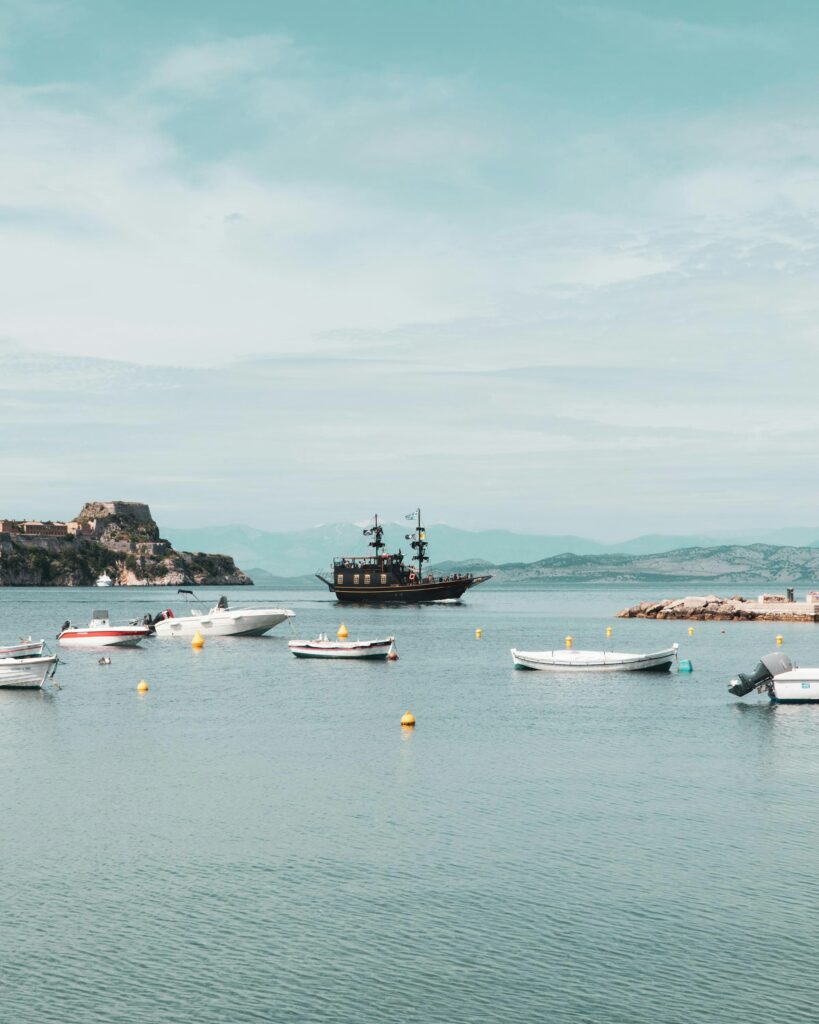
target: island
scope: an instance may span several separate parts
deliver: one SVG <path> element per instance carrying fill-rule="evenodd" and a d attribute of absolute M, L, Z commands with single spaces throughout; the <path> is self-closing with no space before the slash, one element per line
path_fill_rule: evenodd
<path fill-rule="evenodd" d="M 86 503 L 77 517 L 69 521 L 53 521 L 0 519 L 0 586 L 92 586 L 102 573 L 107 573 L 116 585 L 128 586 L 195 585 L 252 585 L 252 579 L 239 569 L 229 555 L 177 551 L 162 537 L 146 503 L 128 501 L 96 501 Z"/>

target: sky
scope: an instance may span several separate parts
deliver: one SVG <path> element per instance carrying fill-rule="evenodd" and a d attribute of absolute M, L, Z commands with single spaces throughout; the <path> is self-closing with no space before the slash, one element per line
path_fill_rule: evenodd
<path fill-rule="evenodd" d="M 715 532 L 819 523 L 819 406 L 814 395 L 819 359 L 819 7 L 813 2 L 583 2 L 450 0 L 234 1 L 0 0 L 0 515 L 68 519 L 87 499 L 144 499 L 162 525 L 241 523 L 273 530 L 401 515 L 420 504 L 430 521 L 617 540 L 643 533 Z"/>

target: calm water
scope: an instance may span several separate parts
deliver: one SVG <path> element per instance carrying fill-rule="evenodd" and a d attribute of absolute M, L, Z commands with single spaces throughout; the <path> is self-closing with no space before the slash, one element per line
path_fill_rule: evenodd
<path fill-rule="evenodd" d="M 66 652 L 53 693 L 0 692 L 0 878 L 0 1020 L 14 1022 L 460 1021 L 679 1022 L 817 1021 L 819 1012 L 815 963 L 819 933 L 819 708 L 773 706 L 755 696 L 739 703 L 724 687 L 737 670 L 749 670 L 782 632 L 787 653 L 809 665 L 819 661 L 819 626 L 700 623 L 689 640 L 686 624 L 615 620 L 614 611 L 654 593 L 646 587 L 527 592 L 477 590 L 463 606 L 342 611 L 321 592 L 286 594 L 298 635 L 308 637 L 346 621 L 351 637 L 396 634 L 401 661 L 391 664 L 302 662 L 289 655 L 287 623 L 263 639 L 211 641 L 197 654 L 183 641 L 153 640 L 101 667 L 92 652 Z M 611 623 L 616 647 L 650 650 L 678 640 L 695 673 L 562 678 L 512 670 L 508 648 L 556 646 L 571 631 L 577 646 L 601 646 Z M 64 618 L 82 623 L 100 603 L 118 620 L 177 603 L 169 590 L 0 590 L 0 637 L 54 635 Z M 398 720 L 408 707 L 418 719 L 416 731 L 403 733 Z M 274 596 L 260 589 L 230 596 L 264 603 Z M 134 692 L 140 677 L 152 686 L 145 698 Z"/>

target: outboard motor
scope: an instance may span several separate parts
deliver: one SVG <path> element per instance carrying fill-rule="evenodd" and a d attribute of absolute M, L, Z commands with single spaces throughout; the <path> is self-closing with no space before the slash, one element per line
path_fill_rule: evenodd
<path fill-rule="evenodd" d="M 783 653 L 775 652 L 763 657 L 752 674 L 739 673 L 737 679 L 732 681 L 728 686 L 729 692 L 738 697 L 745 696 L 761 684 L 784 672 L 790 671 L 794 668 L 791 660 Z"/>

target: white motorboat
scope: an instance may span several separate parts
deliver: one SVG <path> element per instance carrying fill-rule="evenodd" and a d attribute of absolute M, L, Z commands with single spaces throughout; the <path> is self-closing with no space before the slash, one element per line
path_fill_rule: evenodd
<path fill-rule="evenodd" d="M 285 620 L 294 617 L 294 612 L 288 609 L 241 607 L 229 609 L 227 598 L 223 596 L 207 613 L 196 607 L 189 609 L 189 614 L 177 616 L 168 608 L 153 620 L 153 628 L 159 637 L 177 636 L 192 637 L 197 631 L 203 636 L 261 636 Z"/>
<path fill-rule="evenodd" d="M 563 649 L 548 651 L 531 652 L 511 650 L 514 665 L 519 668 L 528 669 L 558 671 L 607 671 L 614 672 L 644 670 L 668 671 L 677 660 L 678 645 L 674 644 L 671 648 L 647 654 L 637 654 L 624 652 L 594 651 Z"/>
<path fill-rule="evenodd" d="M 108 610 L 93 610 L 91 621 L 87 627 L 73 627 L 68 621 L 64 624 L 57 638 L 59 643 L 64 646 L 96 648 L 106 646 L 135 646 L 151 633 L 151 626 L 132 624 L 117 626 L 111 624 Z"/>
<path fill-rule="evenodd" d="M 58 660 L 55 655 L 41 657 L 0 658 L 0 688 L 19 689 L 40 689 L 55 672 Z"/>
<path fill-rule="evenodd" d="M 30 637 L 26 638 L 21 638 L 17 644 L 9 645 L 0 645 L 0 660 L 14 658 L 35 657 L 41 655 L 45 645 L 44 640 L 34 641 Z"/>
<path fill-rule="evenodd" d="M 104 571 L 97 579 L 95 585 L 98 587 L 109 587 L 113 586 L 113 579 Z"/>
<path fill-rule="evenodd" d="M 308 641 L 293 640 L 288 643 L 289 650 L 297 657 L 332 658 L 346 659 L 355 658 L 387 658 L 390 654 L 395 652 L 394 637 L 371 641 L 361 640 L 332 640 L 322 633 L 317 639 Z"/>
<path fill-rule="evenodd" d="M 781 703 L 810 703 L 819 702 L 819 668 L 797 668 L 788 656 L 780 652 L 775 652 L 762 658 L 753 673 L 749 675 L 740 673 L 728 686 L 729 692 L 739 697 L 745 696 L 755 690 L 760 693 L 767 694 L 772 702 Z"/>

